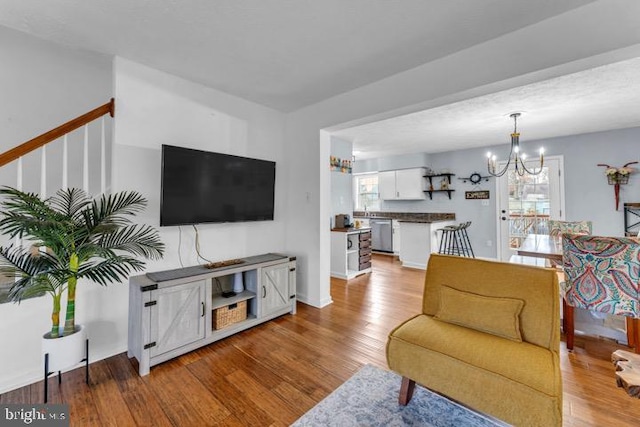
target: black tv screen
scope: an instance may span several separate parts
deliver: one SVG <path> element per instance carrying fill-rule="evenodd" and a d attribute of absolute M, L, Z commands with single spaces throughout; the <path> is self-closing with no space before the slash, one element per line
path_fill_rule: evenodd
<path fill-rule="evenodd" d="M 208 223 L 274 220 L 275 162 L 166 145 L 162 145 L 161 203 L 160 210 L 160 226 L 169 226 Z"/>

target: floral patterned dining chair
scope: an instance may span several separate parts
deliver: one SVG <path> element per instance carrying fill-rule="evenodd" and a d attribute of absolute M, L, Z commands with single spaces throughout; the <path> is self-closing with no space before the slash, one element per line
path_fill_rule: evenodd
<path fill-rule="evenodd" d="M 554 236 L 560 236 L 566 233 L 584 235 L 592 235 L 592 221 L 571 221 L 549 220 L 549 235 Z"/>
<path fill-rule="evenodd" d="M 567 348 L 573 349 L 574 336 L 573 308 L 576 307 L 608 314 L 627 316 L 627 335 L 629 346 L 635 346 L 636 352 L 640 352 L 640 335 L 638 318 L 640 314 L 639 287 L 640 279 L 640 243 L 639 239 L 569 234 L 563 234 L 563 264 L 565 281 L 561 284 L 563 295 L 564 322 Z"/>

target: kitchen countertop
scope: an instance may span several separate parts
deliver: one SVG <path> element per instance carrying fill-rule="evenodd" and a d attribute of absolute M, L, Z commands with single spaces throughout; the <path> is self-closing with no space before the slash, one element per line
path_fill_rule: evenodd
<path fill-rule="evenodd" d="M 360 227 L 358 228 L 354 227 L 350 227 L 348 228 L 332 228 L 331 231 L 334 232 L 346 232 L 344 233 L 355 232 L 371 230 L 371 227 Z"/>
<path fill-rule="evenodd" d="M 428 224 L 440 222 L 452 221 L 452 219 L 436 219 L 432 220 L 426 219 L 399 219 L 398 221 L 402 223 L 404 222 L 411 223 L 424 223 Z"/>
<path fill-rule="evenodd" d="M 354 219 L 394 219 L 400 222 L 425 223 L 430 223 L 455 220 L 455 213 L 432 213 L 400 212 L 367 212 L 367 216 L 363 211 L 354 211 L 353 216 Z"/>

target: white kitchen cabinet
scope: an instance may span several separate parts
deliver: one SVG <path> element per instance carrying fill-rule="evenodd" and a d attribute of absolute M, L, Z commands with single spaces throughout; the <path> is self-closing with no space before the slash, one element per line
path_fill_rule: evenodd
<path fill-rule="evenodd" d="M 426 269 L 427 263 L 431 253 L 438 252 L 442 233 L 437 231 L 446 226 L 458 224 L 452 220 L 450 221 L 440 221 L 427 223 L 423 222 L 400 222 L 400 234 L 402 243 L 400 249 L 399 258 L 403 266 L 413 268 L 422 269 Z"/>
<path fill-rule="evenodd" d="M 386 200 L 422 200 L 426 198 L 425 192 L 426 188 L 425 172 L 425 168 L 411 168 L 392 171 L 387 171 L 379 172 L 378 177 L 378 187 L 381 199 Z"/>
<path fill-rule="evenodd" d="M 395 171 L 383 171 L 378 173 L 378 187 L 379 195 L 380 199 L 387 200 L 393 200 L 397 198 L 396 187 L 396 175 Z"/>
<path fill-rule="evenodd" d="M 334 277 L 349 280 L 359 275 L 371 272 L 371 229 L 354 229 L 350 231 L 331 231 L 331 267 L 330 275 Z"/>
<path fill-rule="evenodd" d="M 296 262 L 295 257 L 271 253 L 244 258 L 233 263 L 209 269 L 204 266 L 196 266 L 132 276 L 129 281 L 128 357 L 137 359 L 140 376 L 149 375 L 150 367 L 274 318 L 287 313 L 296 313 Z M 225 285 L 228 291 L 236 273 L 242 273 L 245 290 L 232 296 L 222 296 Z M 239 309 L 246 310 L 246 315 L 224 324 L 215 323 L 216 314 Z"/>

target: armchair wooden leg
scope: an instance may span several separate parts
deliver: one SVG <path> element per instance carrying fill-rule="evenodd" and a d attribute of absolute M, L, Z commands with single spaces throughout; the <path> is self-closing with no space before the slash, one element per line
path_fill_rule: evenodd
<path fill-rule="evenodd" d="M 640 322 L 638 318 L 633 318 L 627 317 L 626 322 L 627 338 L 629 347 L 635 348 L 635 353 L 640 353 Z"/>
<path fill-rule="evenodd" d="M 575 327 L 574 322 L 574 307 L 566 303 L 566 302 L 563 298 L 563 304 L 564 320 L 563 318 L 564 331 L 566 339 L 566 346 L 568 350 L 573 350 L 574 344 L 574 331 Z"/>
<path fill-rule="evenodd" d="M 635 336 L 635 327 L 636 325 L 634 321 L 636 319 L 629 317 L 625 317 L 626 328 L 627 342 L 629 347 L 632 348 L 636 347 Z"/>
<path fill-rule="evenodd" d="M 566 302 L 563 297 L 562 300 L 562 331 L 566 334 L 568 329 L 568 325 L 567 318 L 568 314 L 567 313 L 567 306 Z"/>
<path fill-rule="evenodd" d="M 407 405 L 411 399 L 415 388 L 415 381 L 403 376 L 399 396 L 399 404 L 403 406 Z"/>

